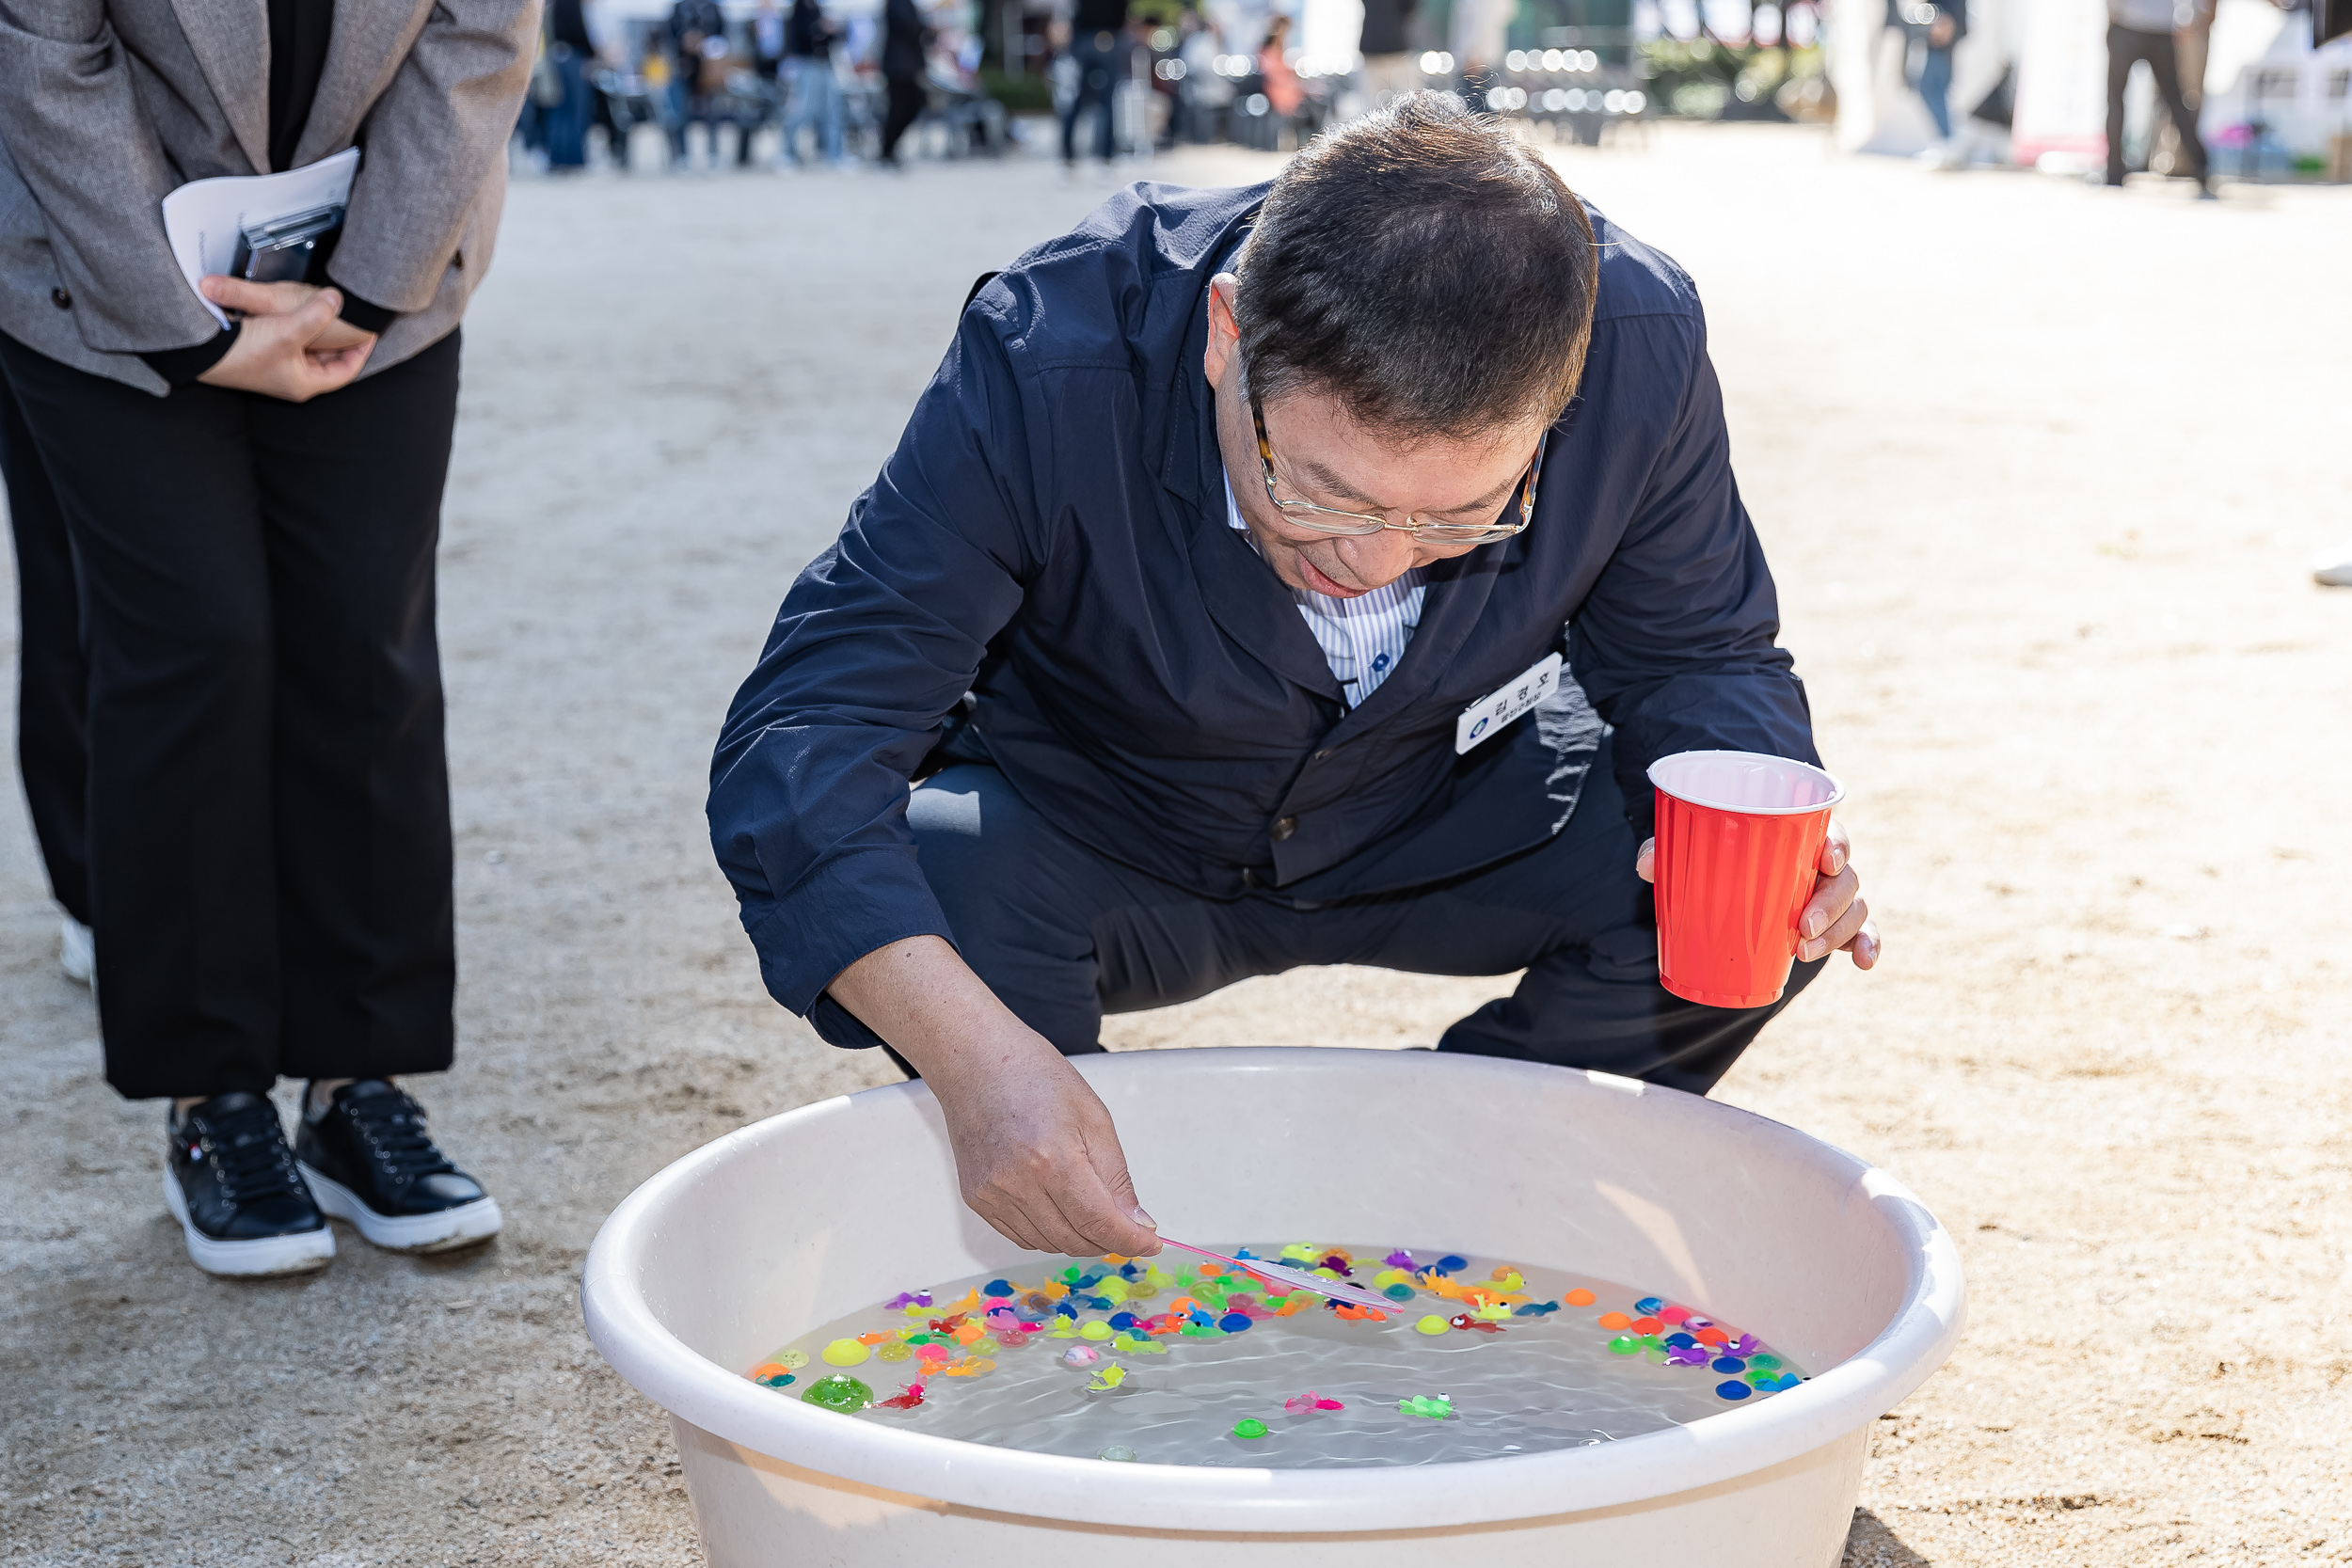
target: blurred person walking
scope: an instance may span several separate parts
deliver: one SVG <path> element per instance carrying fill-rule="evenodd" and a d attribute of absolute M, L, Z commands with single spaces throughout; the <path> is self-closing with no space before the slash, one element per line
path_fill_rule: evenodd
<path fill-rule="evenodd" d="M 900 168 L 897 149 L 905 133 L 915 123 L 925 106 L 929 51 L 933 34 L 914 0 L 886 0 L 881 66 L 886 83 L 887 111 L 882 135 L 880 157 L 884 167 Z"/>
<path fill-rule="evenodd" d="M 196 1263 L 214 1274 L 252 1276 L 316 1269 L 334 1254 L 329 1213 L 390 1249 L 430 1251 L 477 1242 L 499 1229 L 498 1203 L 438 1151 L 397 1075 L 444 1070 L 453 1060 L 453 908 L 442 699 L 434 623 L 434 551 L 455 407 L 461 312 L 489 263 L 504 187 L 504 150 L 532 65 L 538 9 L 530 0 L 273 0 L 245 8 L 150 0 L 0 6 L 0 372 L 22 418 L 7 438 L 12 482 L 37 458 L 70 544 L 87 659 L 87 882 L 107 1081 L 128 1099 L 168 1098 L 163 1194 Z M 160 199 L 185 181 L 302 167 L 366 142 L 331 258 L 304 283 L 206 277 L 201 300 L 180 272 L 160 217 Z M 267 1096 L 279 1076 L 309 1078 L 294 1147 Z M 203 301 L 237 313 L 223 328 Z"/>
<path fill-rule="evenodd" d="M 1362 60 L 1359 81 L 1375 110 L 1422 87 L 1422 75 L 1408 42 L 1409 24 L 1418 0 L 1364 0 L 1362 27 L 1359 46 Z"/>
<path fill-rule="evenodd" d="M 2150 70 L 2157 96 L 2175 131 L 2181 156 L 2201 191 L 2208 190 L 2208 165 L 2196 117 L 2185 103 L 2178 67 L 2175 33 L 2189 8 L 2176 0 L 2107 0 L 2106 148 L 2105 184 L 2119 187 L 2124 182 L 2125 93 L 2133 65 L 2143 61 Z"/>
<path fill-rule="evenodd" d="M 586 133 L 590 120 L 592 92 L 587 72 L 597 53 L 586 23 L 582 0 L 547 0 L 545 56 L 560 86 L 561 97 L 543 113 L 549 168 L 554 172 L 577 173 L 586 166 Z"/>
<path fill-rule="evenodd" d="M 1090 110 L 1095 114 L 1093 154 L 1106 165 L 1115 158 L 1114 104 L 1118 85 L 1126 72 L 1129 0 L 1077 0 L 1070 24 L 1069 57 L 1073 67 L 1075 91 L 1060 113 L 1061 152 L 1065 167 L 1076 167 L 1075 128 L 1078 119 Z"/>
<path fill-rule="evenodd" d="M 781 72 L 786 55 L 787 18 L 774 0 L 761 0 L 748 23 L 747 37 L 751 60 L 751 73 L 758 83 L 759 105 L 756 119 L 739 125 L 737 167 L 747 167 L 752 160 L 755 135 L 769 123 L 780 120 L 786 87 Z"/>
<path fill-rule="evenodd" d="M 712 168 L 719 165 L 718 120 L 712 95 L 706 84 L 714 48 L 722 60 L 727 48 L 725 20 L 717 0 L 675 0 L 665 26 L 670 58 L 667 129 L 671 143 L 673 167 L 683 169 L 691 166 L 687 127 L 697 122 L 705 128 Z"/>
<path fill-rule="evenodd" d="M 1500 83 L 1499 69 L 1503 59 L 1508 25 L 1517 8 L 1517 0 L 1455 0 L 1450 16 L 1451 52 L 1455 59 L 1460 94 L 1475 109 L 1486 108 L 1485 95 Z"/>
<path fill-rule="evenodd" d="M 843 161 L 843 106 L 833 54 L 839 37 L 817 0 L 795 0 L 786 27 L 786 57 L 782 73 L 788 91 L 788 103 L 783 125 L 783 154 L 789 163 L 800 166 L 799 139 L 803 128 L 815 128 L 818 154 L 830 164 L 840 165 Z"/>
<path fill-rule="evenodd" d="M 1940 165 L 1951 162 L 1954 150 L 1954 131 L 1949 103 L 1954 48 L 1967 31 L 1966 0 L 1887 0 L 1887 25 L 1899 28 L 1905 36 L 1905 78 L 1925 107 L 1933 125 L 1937 141 L 1922 156 Z"/>
<path fill-rule="evenodd" d="M 1255 63 L 1263 92 L 1278 122 L 1269 149 L 1279 149 L 1281 131 L 1288 128 L 1298 141 L 1296 119 L 1308 96 L 1298 76 L 1287 59 L 1292 22 L 1288 15 L 1277 14 L 1271 17 Z"/>

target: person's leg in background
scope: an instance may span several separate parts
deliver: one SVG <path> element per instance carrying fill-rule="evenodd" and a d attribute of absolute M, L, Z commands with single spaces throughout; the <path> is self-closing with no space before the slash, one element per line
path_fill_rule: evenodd
<path fill-rule="evenodd" d="M 582 59 L 570 46 L 560 43 L 550 46 L 549 56 L 562 87 L 562 100 L 548 111 L 548 148 L 550 169 L 575 171 L 585 168 L 585 138 L 589 117 L 589 89 Z"/>
<path fill-rule="evenodd" d="M 1795 965 L 1781 1001 L 1768 1007 L 1736 1010 L 1708 1007 L 1675 997 L 1659 984 L 1650 891 L 1633 870 L 1639 842 L 1629 826 L 1605 740 L 1568 824 L 1546 845 L 1442 888 L 1408 895 L 1409 912 L 1379 944 L 1356 960 L 1422 973 L 1475 974 L 1527 969 L 1513 995 L 1488 1004 L 1446 1030 L 1438 1049 L 1603 1070 L 1703 1094 L 1724 1075 L 1764 1025 L 1820 973 L 1827 960 Z"/>
<path fill-rule="evenodd" d="M 919 81 L 891 77 L 887 82 L 888 103 L 887 116 L 882 131 L 881 149 L 881 163 L 893 167 L 899 166 L 897 150 L 901 139 L 920 116 L 924 103 L 924 89 Z"/>
<path fill-rule="evenodd" d="M 689 114 L 689 92 L 682 74 L 675 74 L 664 89 L 664 130 L 670 144 L 671 162 L 674 168 L 682 169 L 688 166 L 689 155 L 686 127 Z M 686 61 L 682 69 L 688 71 L 693 70 L 693 62 Z"/>
<path fill-rule="evenodd" d="M 66 525 L 56 496 L 5 375 L 0 375 L 0 480 L 5 482 L 17 568 L 20 606 L 18 740 L 20 769 L 28 809 L 54 895 L 68 918 L 61 955 L 69 975 L 86 983 L 91 978 L 87 823 L 87 769 L 85 717 L 89 670 L 82 645 L 77 584 Z"/>
<path fill-rule="evenodd" d="M 1952 49 L 1931 47 L 1926 50 L 1917 85 L 1917 90 L 1935 126 L 1939 140 L 1948 142 L 1952 135 L 1952 125 L 1948 103 L 1949 90 L 1952 78 Z"/>
<path fill-rule="evenodd" d="M 275 665 L 270 581 L 246 421 L 250 396 L 197 384 L 162 398 L 63 365 L 0 337 L 0 361 L 57 498 L 74 551 L 87 659 L 89 895 L 106 1080 L 128 1099 L 168 1097 L 164 1192 L 194 1261 L 213 1274 L 264 1275 L 318 1268 L 333 1257 L 333 1239 L 303 1182 L 268 1094 L 276 1079 L 281 1016 L 272 786 Z"/>
<path fill-rule="evenodd" d="M 1087 89 L 1092 92 L 1096 119 L 1093 148 L 1095 158 L 1106 164 L 1112 162 L 1115 155 L 1115 104 L 1120 83 L 1120 68 L 1123 63 L 1116 47 L 1098 47 L 1086 73 Z"/>
<path fill-rule="evenodd" d="M 818 65 L 804 57 L 787 57 L 780 65 L 778 80 L 786 95 L 781 123 L 781 142 L 779 162 L 798 166 L 802 162 L 799 151 L 800 131 L 815 122 L 812 88 Z"/>
<path fill-rule="evenodd" d="M 813 67 L 818 99 L 819 149 L 821 155 L 828 163 L 838 166 L 845 162 L 845 118 L 843 94 L 832 62 L 826 59 Z"/>
<path fill-rule="evenodd" d="M 2123 184 L 2125 173 L 2124 144 L 2125 110 L 2125 91 L 2133 63 L 2139 57 L 2138 41 L 2143 35 L 2112 24 L 2106 33 L 2107 51 L 2105 182 L 2111 187 Z"/>
<path fill-rule="evenodd" d="M 2147 51 L 2156 93 L 2174 128 L 2180 155 L 2187 164 L 2186 173 L 2203 189 L 2208 183 L 2207 157 L 2199 133 L 2198 118 L 2186 103 L 2180 75 L 2178 48 L 2172 35 L 2146 35 L 2149 45 Z"/>

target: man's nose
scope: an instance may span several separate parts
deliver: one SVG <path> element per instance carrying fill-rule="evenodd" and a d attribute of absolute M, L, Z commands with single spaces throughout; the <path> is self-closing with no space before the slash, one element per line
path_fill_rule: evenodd
<path fill-rule="evenodd" d="M 1411 534 L 1391 529 L 1371 535 L 1345 538 L 1342 542 L 1342 557 L 1355 576 L 1356 585 L 1368 589 L 1384 588 L 1413 566 L 1415 548 Z"/>

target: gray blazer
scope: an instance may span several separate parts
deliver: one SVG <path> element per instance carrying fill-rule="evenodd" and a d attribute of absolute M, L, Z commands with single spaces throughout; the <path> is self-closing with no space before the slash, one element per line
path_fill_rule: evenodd
<path fill-rule="evenodd" d="M 269 44 L 266 0 L 0 0 L 0 329 L 55 359 L 162 395 L 169 389 L 137 355 L 200 344 L 219 329 L 173 261 L 160 213 L 161 198 L 189 180 L 267 171 Z M 538 24 L 538 0 L 335 0 L 330 40 L 315 99 L 294 158 L 298 167 L 358 143 L 364 154 L 330 273 L 358 297 L 403 313 L 387 329 L 366 367 L 371 374 L 423 349 L 452 330 L 489 264 L 505 188 L 505 149 L 528 79 Z"/>

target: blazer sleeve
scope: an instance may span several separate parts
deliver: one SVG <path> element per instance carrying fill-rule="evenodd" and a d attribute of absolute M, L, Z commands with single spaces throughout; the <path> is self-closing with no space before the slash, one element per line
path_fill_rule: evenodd
<path fill-rule="evenodd" d="M 876 482 L 856 502 L 838 538 L 802 573 L 785 599 L 760 661 L 733 702 L 715 752 L 707 809 L 714 851 L 736 891 L 770 993 L 804 1017 L 834 977 L 853 960 L 902 938 L 952 934 L 917 863 L 905 815 L 910 781 L 974 680 L 989 642 L 1011 620 L 1041 566 L 1032 434 L 1046 427 L 1024 403 L 1008 354 L 983 308 L 966 308 L 957 338 Z"/>
<path fill-rule="evenodd" d="M 107 19 L 103 0 L 0 0 L 0 136 L 40 208 L 53 256 L 74 303 L 73 319 L 85 343 L 96 353 L 136 354 L 193 347 L 215 339 L 220 327 L 183 278 L 167 240 L 159 203 L 181 182 L 135 99 L 126 53 Z"/>
<path fill-rule="evenodd" d="M 350 293 L 396 312 L 420 311 L 431 303 L 457 249 L 484 182 L 502 162 L 530 73 L 539 20 L 538 0 L 438 0 L 390 83 L 370 110 L 359 137 L 365 150 L 328 276 Z"/>
<path fill-rule="evenodd" d="M 1763 752 L 1819 765 L 1805 696 L 1789 655 L 1775 645 L 1779 627 L 1775 586 L 1733 477 L 1721 393 L 1698 319 L 1661 317 L 1642 321 L 1659 372 L 1670 378 L 1680 364 L 1682 395 L 1627 531 L 1573 623 L 1572 654 L 1577 678 L 1604 720 L 1615 728 L 1614 764 L 1632 820 L 1645 833 L 1655 810 L 1645 769 L 1659 757 L 1688 750 L 1723 749 Z"/>

